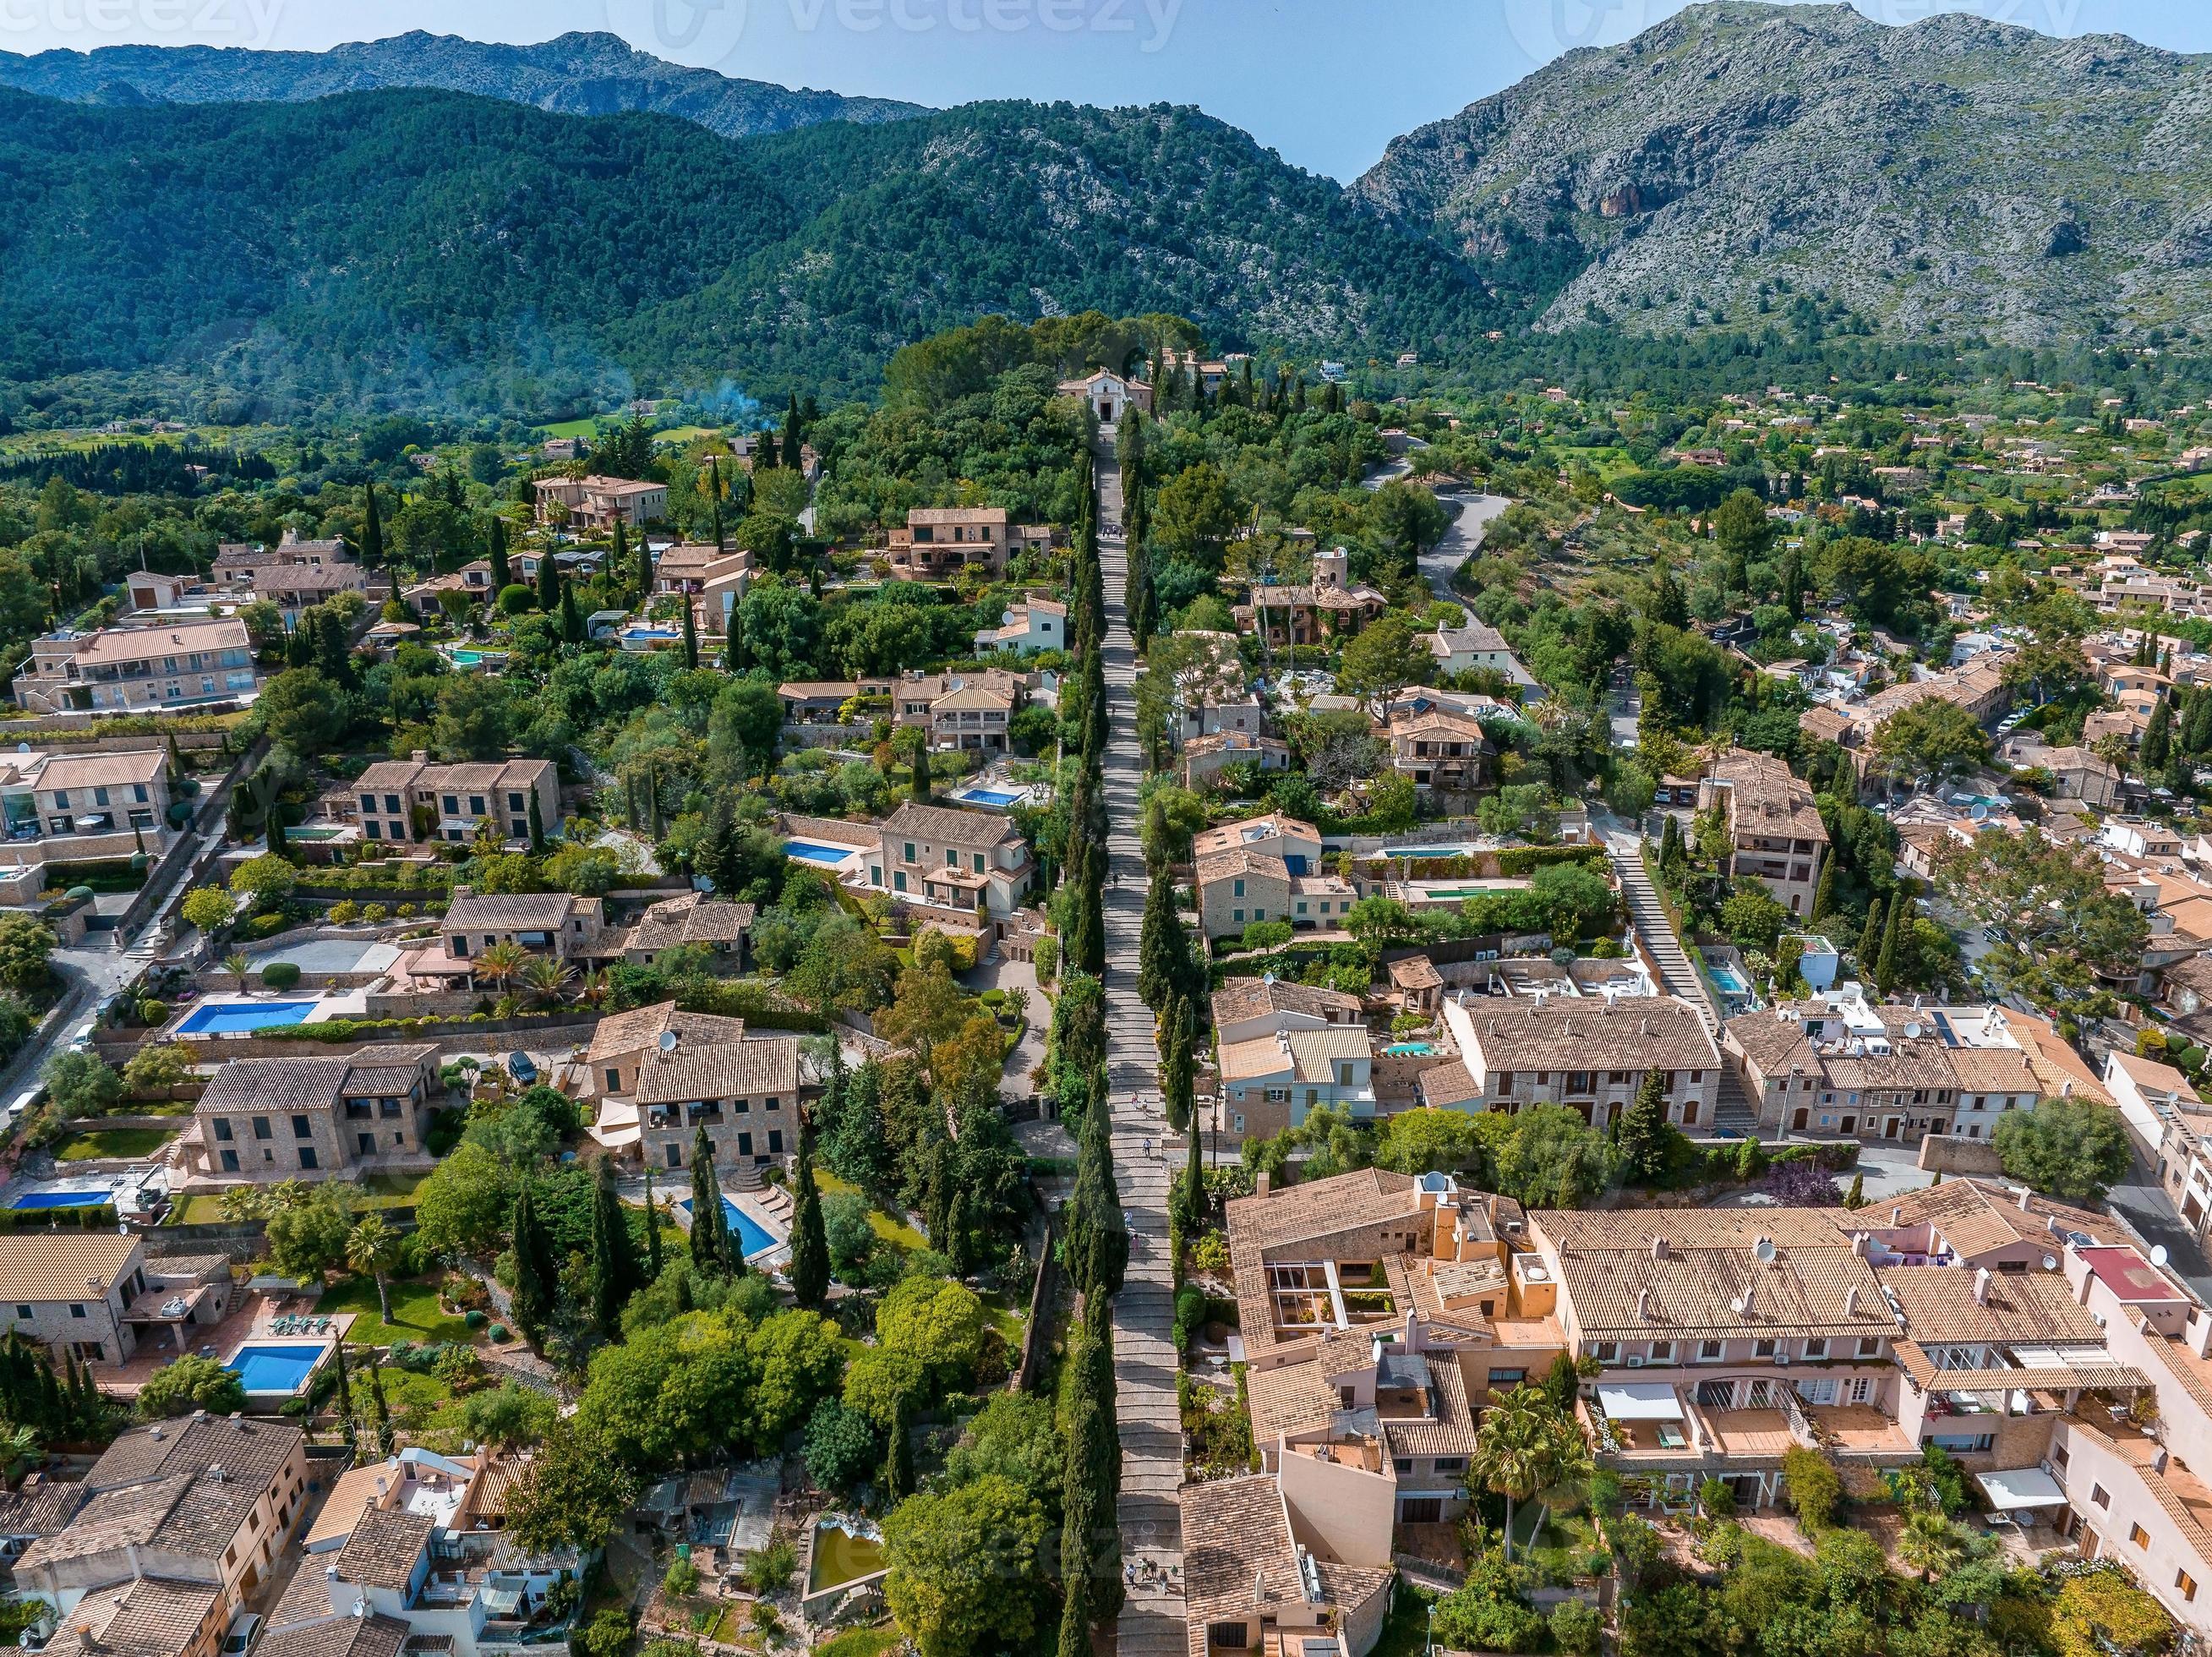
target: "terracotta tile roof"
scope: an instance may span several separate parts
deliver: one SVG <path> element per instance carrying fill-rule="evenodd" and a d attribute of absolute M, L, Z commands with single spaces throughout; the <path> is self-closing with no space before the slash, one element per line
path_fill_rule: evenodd
<path fill-rule="evenodd" d="M 1764 836 L 1809 840 L 1820 846 L 1829 839 L 1809 787 L 1792 775 L 1786 763 L 1771 754 L 1736 749 L 1719 758 L 1710 774 L 1716 782 L 1729 785 L 1732 830 L 1738 838 Z"/>
<path fill-rule="evenodd" d="M 139 1546 L 210 1563 L 234 1543 L 245 1520 L 304 1443 L 299 1429 L 265 1422 L 206 1417 L 133 1429 L 118 1438 L 93 1466 L 83 1483 L 91 1497 L 64 1531 L 34 1543 L 18 1563 L 19 1571 L 33 1570 L 49 1561 L 88 1557 Z"/>
<path fill-rule="evenodd" d="M 1291 877 L 1282 857 L 1242 848 L 1199 857 L 1194 868 L 1195 880 L 1201 886 L 1241 877 L 1264 879 L 1287 884 Z"/>
<path fill-rule="evenodd" d="M 1297 1029 L 1222 1045 L 1218 1051 L 1219 1072 L 1224 1080 L 1242 1080 L 1286 1073 L 1298 1082 L 1334 1083 L 1334 1064 L 1345 1060 L 1364 1060 L 1370 1056 L 1370 1040 L 1364 1027 L 1336 1026 L 1318 1029 Z"/>
<path fill-rule="evenodd" d="M 409 1626 L 403 1621 L 380 1614 L 358 1617 L 348 1616 L 268 1634 L 256 1646 L 256 1657 L 398 1657 L 408 1638 Z"/>
<path fill-rule="evenodd" d="M 277 1111 L 333 1107 L 341 1098 L 403 1094 L 410 1090 L 422 1065 L 437 1051 L 434 1044 L 372 1044 L 345 1056 L 328 1057 L 252 1058 L 230 1061 L 211 1079 L 198 1106 L 201 1112 Z"/>
<path fill-rule="evenodd" d="M 1280 1494 L 1273 1477 L 1263 1474 L 1186 1486 L 1182 1494 L 1185 1611 L 1194 1657 L 1205 1657 L 1208 1622 L 1249 1619 L 1253 1614 L 1255 1580 L 1266 1601 L 1261 1614 L 1280 1603 L 1301 1603 L 1297 1557 Z"/>
<path fill-rule="evenodd" d="M 1562 1283 L 1584 1339 L 1890 1335 L 1896 1330 L 1875 1273 L 1851 1248 L 1844 1209 L 1762 1209 L 1608 1213 L 1542 1210 L 1531 1212 L 1530 1221 L 1557 1257 Z M 1773 1258 L 1761 1262 L 1753 1252 L 1761 1238 L 1773 1244 Z"/>
<path fill-rule="evenodd" d="M 1319 841 L 1318 832 L 1312 825 L 1278 813 L 1274 813 L 1223 825 L 1199 832 L 1194 838 L 1194 854 L 1200 858 L 1212 853 L 1285 838 Z"/>
<path fill-rule="evenodd" d="M 404 1589 L 437 1525 L 434 1517 L 402 1508 L 371 1508 L 363 1513 L 334 1560 L 341 1581 L 363 1587 Z"/>
<path fill-rule="evenodd" d="M 1420 1072 L 1417 1082 L 1424 1105 L 1435 1108 L 1454 1108 L 1483 1099 L 1483 1090 L 1477 1087 L 1465 1063 L 1455 1059 Z"/>
<path fill-rule="evenodd" d="M 2021 1241 L 2056 1244 L 2048 1222 L 2055 1218 L 2064 1229 L 2083 1232 L 2102 1242 L 2118 1242 L 2124 1235 L 2108 1217 L 2031 1194 L 2023 1209 L 2019 1194 L 2002 1186 L 1968 1178 L 1953 1176 L 1942 1184 L 1902 1194 L 1890 1204 L 1891 1226 L 1932 1225 L 1958 1253 L 1969 1256 Z"/>
<path fill-rule="evenodd" d="M 1241 1261 L 1306 1239 L 1328 1235 L 1366 1223 L 1411 1215 L 1415 1209 L 1413 1178 L 1379 1168 L 1368 1168 L 1297 1185 L 1264 1197 L 1253 1197 L 1233 1200 L 1226 1209 L 1232 1257 Z"/>
<path fill-rule="evenodd" d="M 701 1046 L 742 1039 L 745 1026 L 743 1019 L 680 1012 L 672 1000 L 609 1015 L 595 1027 L 586 1061 L 595 1065 L 607 1059 L 653 1047 L 663 1033 L 677 1031 L 680 1042 Z"/>
<path fill-rule="evenodd" d="M 46 1481 L 0 1495 L 0 1537 L 38 1537 L 52 1534 L 62 1529 L 86 1498 L 87 1493 L 82 1484 Z"/>
<path fill-rule="evenodd" d="M 62 1621 L 57 1633 L 43 1649 L 52 1657 L 172 1657 L 188 1648 L 220 1611 L 221 1590 L 212 1583 L 168 1581 L 147 1577 L 87 1593 Z"/>
<path fill-rule="evenodd" d="M 1276 1012 L 1291 1012 L 1337 1021 L 1358 1019 L 1363 1007 L 1359 997 L 1333 990 L 1261 978 L 1228 978 L 1211 998 L 1212 1018 L 1216 1026 Z"/>
<path fill-rule="evenodd" d="M 1424 953 L 1393 959 L 1386 963 L 1385 971 L 1390 982 L 1402 989 L 1422 990 L 1441 986 L 1443 981 L 1431 958 Z"/>
<path fill-rule="evenodd" d="M 565 892 L 483 895 L 469 893 L 453 898 L 441 924 L 445 932 L 522 930 L 557 932 L 564 929 L 580 900 Z"/>
<path fill-rule="evenodd" d="M 1717 1069 L 1721 1059 L 1699 1013 L 1679 997 L 1661 996 L 1620 1002 L 1509 1001 L 1496 1010 L 1468 1008 L 1475 1049 L 1468 1057 L 1484 1073 L 1612 1069 Z"/>
<path fill-rule="evenodd" d="M 1020 837 L 1010 819 L 985 813 L 932 805 L 919 805 L 905 801 L 882 825 L 882 836 L 895 840 L 908 838 L 978 849 L 994 848 Z"/>
<path fill-rule="evenodd" d="M 2104 1332 L 2087 1309 L 2078 1301 L 2063 1277 L 2055 1273 L 1990 1273 L 1985 1305 L 1974 1298 L 1979 1272 L 1954 1266 L 1881 1267 L 1876 1273 L 1882 1285 L 1894 1295 L 1905 1319 L 1905 1331 L 1917 1343 L 2075 1341 L 2103 1344 Z"/>
<path fill-rule="evenodd" d="M 686 944 L 735 944 L 745 935 L 756 917 L 753 905 L 708 900 L 702 893 L 690 893 L 652 905 L 625 940 L 625 950 L 662 950 Z"/>
<path fill-rule="evenodd" d="M 635 1097 L 640 1106 L 778 1094 L 797 1104 L 799 1042 L 792 1038 L 764 1038 L 679 1050 L 672 1054 L 652 1053 L 639 1069 Z"/>
<path fill-rule="evenodd" d="M 41 1231 L 0 1234 L 0 1302 L 77 1301 L 96 1299 L 122 1275 L 138 1254 L 140 1242 L 134 1237 Z"/>
<path fill-rule="evenodd" d="M 158 749 L 84 755 L 58 754 L 48 756 L 37 774 L 35 787 L 40 789 L 65 789 L 148 783 L 161 775 L 167 765 L 166 752 Z"/>

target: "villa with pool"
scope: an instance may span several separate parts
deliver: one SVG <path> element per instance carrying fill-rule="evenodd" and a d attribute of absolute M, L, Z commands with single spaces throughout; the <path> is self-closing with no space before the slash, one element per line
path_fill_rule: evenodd
<path fill-rule="evenodd" d="M 233 1061 L 216 1073 L 197 1103 L 193 1121 L 179 1139 L 184 1167 L 212 1182 L 273 1181 L 429 1166 L 422 1138 L 441 1087 L 439 1049 L 432 1043 L 369 1045 L 330 1057 L 249 1058 Z"/>

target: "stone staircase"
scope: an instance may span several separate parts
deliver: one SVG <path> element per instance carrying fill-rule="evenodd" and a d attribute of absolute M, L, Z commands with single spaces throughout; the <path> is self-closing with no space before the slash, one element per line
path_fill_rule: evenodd
<path fill-rule="evenodd" d="M 1702 978 L 1687 953 L 1644 865 L 1640 842 L 1632 834 L 1624 833 L 1607 838 L 1607 854 L 1620 883 L 1631 922 L 1661 973 L 1662 989 L 1693 1004 L 1717 1040 L 1721 1024 Z"/>

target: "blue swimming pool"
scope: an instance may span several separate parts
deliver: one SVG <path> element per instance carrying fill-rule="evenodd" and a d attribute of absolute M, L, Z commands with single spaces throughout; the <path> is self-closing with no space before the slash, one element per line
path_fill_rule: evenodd
<path fill-rule="evenodd" d="M 995 807 L 1003 807 L 1017 802 L 1024 796 L 1020 791 L 977 788 L 963 791 L 955 797 L 960 801 Z"/>
<path fill-rule="evenodd" d="M 754 1255 L 775 1245 L 776 1240 L 744 1209 L 724 1194 L 722 1200 L 726 1222 L 731 1231 L 739 1238 L 743 1257 L 749 1259 Z M 692 1209 L 692 1203 L 687 1198 L 682 1204 L 688 1215 Z"/>
<path fill-rule="evenodd" d="M 1416 1056 L 1430 1054 L 1433 1051 L 1432 1045 L 1427 1042 L 1401 1042 L 1389 1045 L 1385 1050 L 1386 1054 L 1391 1056 Z"/>
<path fill-rule="evenodd" d="M 788 856 L 802 861 L 832 866 L 841 863 L 854 853 L 854 848 L 793 840 L 786 842 L 784 849 Z"/>
<path fill-rule="evenodd" d="M 261 1027 L 302 1023 L 318 1004 L 314 1000 L 204 1004 L 193 1009 L 178 1027 L 179 1034 L 214 1033 L 245 1033 Z"/>
<path fill-rule="evenodd" d="M 248 1395 L 295 1395 L 301 1392 L 327 1349 L 321 1345 L 244 1345 L 228 1362 L 225 1367 L 239 1375 Z"/>
<path fill-rule="evenodd" d="M 111 1200 L 110 1193 L 104 1191 L 48 1191 L 25 1192 L 17 1196 L 9 1205 L 12 1209 L 28 1210 L 102 1206 Z"/>
<path fill-rule="evenodd" d="M 1725 994 L 1740 995 L 1747 992 L 1750 987 L 1747 981 L 1739 971 L 1732 966 L 1724 963 L 1711 966 L 1709 970 L 1715 983 Z"/>

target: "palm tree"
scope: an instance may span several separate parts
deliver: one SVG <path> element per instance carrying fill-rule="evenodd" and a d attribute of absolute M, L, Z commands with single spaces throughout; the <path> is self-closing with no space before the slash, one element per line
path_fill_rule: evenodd
<path fill-rule="evenodd" d="M 595 1010 L 601 1008 L 611 994 L 612 985 L 608 972 L 603 968 L 586 972 L 578 981 L 578 999 Z"/>
<path fill-rule="evenodd" d="M 528 952 L 513 941 L 501 941 L 485 947 L 477 959 L 477 971 L 491 978 L 498 987 L 504 990 L 509 981 L 526 968 L 531 959 Z"/>
<path fill-rule="evenodd" d="M 1466 1476 L 1469 1485 L 1501 1495 L 1506 1499 L 1505 1556 L 1510 1563 L 1514 1504 L 1573 1476 L 1588 1464 L 1588 1453 L 1573 1422 L 1558 1410 L 1540 1388 L 1523 1384 L 1484 1412 Z"/>
<path fill-rule="evenodd" d="M 576 976 L 574 968 L 550 956 L 534 959 L 524 972 L 524 981 L 539 1004 L 549 1004 L 560 1000 L 562 992 Z"/>
<path fill-rule="evenodd" d="M 1921 1508 L 1908 1514 L 1898 1541 L 1899 1557 L 1908 1566 L 1918 1569 L 1923 1584 L 1930 1581 L 1936 1575 L 1948 1574 L 1964 1562 L 1966 1551 L 1957 1527 L 1939 1508 Z"/>
<path fill-rule="evenodd" d="M 220 964 L 222 970 L 233 975 L 238 992 L 244 993 L 246 978 L 252 965 L 247 957 L 241 953 L 233 952 L 223 958 Z"/>
<path fill-rule="evenodd" d="M 388 1325 L 392 1321 L 387 1274 L 397 1260 L 400 1238 L 379 1214 L 372 1211 L 353 1223 L 346 1240 L 345 1256 L 348 1265 L 353 1271 L 372 1275 L 377 1288 L 382 1320 Z"/>
<path fill-rule="evenodd" d="M 21 1473 L 40 1464 L 44 1459 L 43 1446 L 38 1435 L 31 1427 L 0 1422 L 0 1477 L 11 1483 Z"/>

